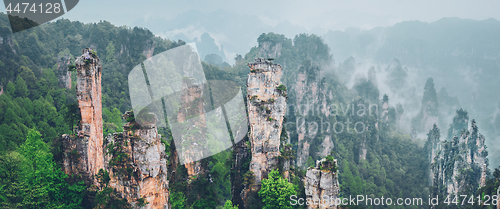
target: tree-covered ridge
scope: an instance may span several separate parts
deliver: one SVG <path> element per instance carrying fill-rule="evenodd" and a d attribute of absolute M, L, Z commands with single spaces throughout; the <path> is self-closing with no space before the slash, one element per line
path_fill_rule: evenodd
<path fill-rule="evenodd" d="M 262 34 L 259 38 L 259 48 L 253 48 L 245 57 L 245 61 L 257 56 L 280 55 L 274 58 L 273 62 L 280 64 L 284 70 L 284 79 L 287 86 L 288 106 L 286 118 L 287 122 L 300 124 L 286 126 L 286 130 L 289 134 L 293 150 L 297 153 L 294 168 L 296 174 L 302 178 L 305 173 L 299 162 L 304 163 L 308 166 L 313 166 L 315 161 L 324 157 L 334 151 L 334 157 L 339 160 L 339 172 L 341 188 L 340 196 L 345 197 L 369 194 L 374 196 L 395 197 L 427 197 L 428 191 L 428 164 L 425 151 L 410 139 L 409 135 L 396 128 L 396 116 L 390 121 L 381 121 L 378 116 L 382 110 L 383 101 L 379 99 L 380 95 L 378 88 L 369 80 L 360 80 L 354 87 L 355 91 L 349 90 L 333 71 L 335 67 L 327 45 L 317 36 L 304 34 L 298 35 L 292 40 L 276 33 Z M 333 132 L 331 124 L 340 123 L 347 124 L 348 120 L 353 123 L 350 128 L 338 133 Z M 355 122 L 361 122 L 365 124 L 367 130 L 362 133 L 356 133 L 353 127 Z M 330 115 L 326 116 L 321 110 L 325 102 L 329 106 Z M 320 125 L 330 123 L 329 134 L 322 134 L 321 129 L 326 132 L 326 128 Z M 298 110 L 301 105 L 306 105 L 314 102 L 314 107 Z M 370 112 L 367 107 L 374 104 L 379 107 Z M 329 144 L 324 142 L 329 142 L 334 145 L 327 151 L 322 149 Z M 300 134 L 306 134 L 305 138 L 298 139 Z M 317 123 L 317 127 L 307 125 Z M 241 69 L 235 66 L 237 73 Z M 316 92 L 311 86 L 318 88 Z M 271 47 L 277 45 L 281 47 Z M 308 143 L 306 147 L 304 141 Z"/>
<path fill-rule="evenodd" d="M 492 177 L 490 172 L 487 168 L 488 164 L 488 152 L 484 143 L 484 139 L 474 119 L 471 122 L 470 129 L 468 129 L 468 114 L 466 110 L 461 109 L 456 111 L 456 115 L 449 127 L 448 138 L 441 140 L 440 130 L 436 125 L 429 131 L 425 149 L 427 150 L 430 161 L 430 178 L 432 182 L 430 189 L 431 195 L 435 197 L 439 196 L 441 203 L 446 203 L 446 197 L 451 195 L 450 203 L 455 195 L 481 197 L 481 199 L 469 200 L 459 200 L 460 203 L 467 203 L 464 208 L 475 208 L 480 204 L 478 201 L 483 201 L 484 207 L 492 208 L 497 207 L 487 202 L 494 201 L 500 181 L 498 181 L 498 167 L 494 170 Z M 442 205 L 435 208 L 460 208 L 455 204 L 447 207 Z M 477 202 L 474 205 L 473 201 Z"/>
<path fill-rule="evenodd" d="M 130 70 L 149 56 L 183 44 L 183 41 L 173 42 L 156 37 L 150 31 L 139 28 L 116 27 L 106 22 L 95 24 L 84 24 L 63 19 L 28 30 L 14 34 L 9 29 L 7 15 L 0 14 L 0 153 L 3 168 L 8 169 L 0 184 L 0 203 L 3 208 L 91 208 L 98 204 L 103 206 L 113 200 L 108 198 L 114 193 L 97 193 L 79 182 L 80 176 L 69 177 L 64 174 L 56 163 L 61 163 L 62 154 L 72 155 L 76 153 L 61 153 L 61 134 L 74 134 L 73 129 L 80 117 L 75 94 L 76 74 L 65 78 L 73 80 L 71 89 L 61 84 L 69 69 L 63 67 L 74 64 L 74 57 L 81 55 L 81 49 L 90 46 L 94 48 L 104 68 L 102 80 L 103 88 L 103 106 L 104 134 L 120 131 L 123 124 L 122 113 L 131 108 L 128 94 L 127 75 Z M 27 137 L 32 139 L 30 129 L 36 129 L 41 135 L 36 141 L 43 141 L 44 145 L 39 147 L 40 151 L 32 153 L 40 157 L 47 156 L 47 169 L 56 173 L 38 173 L 32 169 L 21 175 L 15 169 L 22 170 L 25 163 L 18 153 Z M 37 181 L 26 180 L 25 174 L 42 176 L 33 176 Z M 33 191 L 29 196 L 21 192 Z M 95 203 L 93 197 L 97 198 Z"/>
<path fill-rule="evenodd" d="M 64 133 L 71 133 L 78 118 L 74 88 L 70 89 L 62 88 L 59 83 L 61 74 L 56 64 L 65 56 L 74 57 L 81 53 L 81 48 L 91 46 L 96 50 L 103 66 L 103 116 L 105 134 L 120 131 L 123 124 L 121 114 L 130 108 L 127 79 L 130 70 L 150 56 L 182 44 L 182 41 L 174 42 L 156 37 L 149 31 L 139 28 L 116 27 L 107 22 L 88 24 L 61 20 L 12 35 L 5 15 L 0 15 L 0 35 L 3 39 L 0 49 L 0 85 L 4 91 L 0 98 L 0 170 L 0 203 L 4 208 L 27 207 L 54 207 L 62 205 L 75 205 L 75 208 L 110 205 L 109 200 L 122 204 L 109 189 L 96 195 L 99 202 L 81 201 L 85 192 L 77 181 L 62 174 L 54 161 L 58 162 L 60 154 L 58 137 Z M 339 180 L 341 184 L 341 197 L 361 195 L 398 198 L 417 197 L 426 198 L 435 191 L 433 186 L 429 189 L 430 181 L 428 149 L 440 139 L 438 127 L 429 133 L 434 139 L 423 148 L 412 141 L 410 135 L 397 128 L 397 115 L 403 111 L 393 106 L 389 97 L 379 98 L 384 94 L 370 78 L 358 80 L 352 89 L 348 89 L 342 76 L 334 74 L 336 67 L 328 47 L 319 36 L 299 34 L 293 40 L 279 34 L 270 33 L 261 35 L 258 40 L 260 46 L 252 48 L 245 56 L 237 56 L 235 65 L 222 67 L 202 63 L 207 80 L 231 80 L 241 85 L 244 95 L 249 70 L 246 64 L 261 55 L 284 67 L 288 103 L 296 105 L 287 109 L 287 122 L 307 121 L 306 128 L 314 122 L 318 125 L 316 131 L 321 131 L 321 124 L 330 123 L 330 135 L 311 134 L 315 128 L 302 130 L 301 126 L 287 126 L 282 137 L 285 147 L 282 152 L 295 161 L 291 167 L 291 180 L 286 182 L 275 170 L 268 180 L 268 191 L 262 190 L 261 194 L 271 194 L 270 198 L 255 196 L 255 208 L 265 204 L 273 205 L 283 195 L 296 194 L 300 197 L 305 197 L 302 179 L 306 172 L 298 165 L 299 159 L 306 166 L 313 165 L 315 161 L 335 151 L 334 157 L 338 160 Z M 185 166 L 175 164 L 175 148 L 168 130 L 161 130 L 169 159 L 170 180 L 170 203 L 173 208 L 230 208 L 238 203 L 226 201 L 232 199 L 232 186 L 236 184 L 251 184 L 248 171 L 249 161 L 235 163 L 236 151 L 228 150 L 205 159 L 201 163 L 206 171 L 193 179 L 189 178 Z M 307 104 L 308 99 L 320 103 L 324 102 L 330 106 L 330 116 L 319 116 L 317 107 L 303 111 L 295 110 L 302 104 Z M 467 112 L 462 110 L 449 128 L 452 137 L 461 132 L 468 121 Z M 339 133 L 334 133 L 331 125 L 337 122 L 347 125 L 348 121 L 364 123 L 366 130 L 358 134 L 352 126 Z M 436 102 L 445 94 L 440 91 L 436 101 L 436 92 L 431 79 L 425 89 L 425 104 Z M 392 73 L 395 89 L 399 84 L 398 79 L 406 77 L 405 70 L 396 59 L 394 68 L 387 69 Z M 488 179 L 486 185 L 477 192 L 491 194 L 498 186 L 498 174 L 494 179 Z M 33 159 L 43 164 L 43 180 L 33 181 L 32 168 L 35 164 Z M 287 190 L 282 193 L 270 192 L 275 184 L 286 185 Z M 352 59 L 343 63 L 338 69 L 347 69 L 356 61 Z M 21 151 L 38 147 L 37 157 Z M 381 117 L 384 103 L 388 103 L 387 120 Z M 38 196 L 28 196 L 22 192 L 36 190 Z M 371 113 L 365 108 L 371 105 L 379 106 Z M 308 139 L 298 140 L 301 133 L 309 134 Z M 325 142 L 329 142 L 334 146 L 324 149 Z M 434 112 L 440 106 L 430 106 L 430 111 Z M 453 147 L 452 138 L 448 137 L 448 146 Z M 235 175 L 242 175 L 241 181 L 235 181 Z M 321 92 L 306 88 L 316 86 Z M 305 87 L 304 92 L 298 88 L 299 83 Z M 448 159 L 455 159 L 451 150 Z M 40 183 L 37 187 L 26 183 Z M 361 208 L 366 206 L 348 206 L 352 208 Z M 39 131 L 41 136 L 37 135 L 32 129 Z M 77 82 L 73 74 L 73 86 Z M 423 206 L 411 206 L 415 208 L 427 207 Z M 478 174 L 473 172 L 474 180 Z"/>
<path fill-rule="evenodd" d="M 440 86 L 445 86 L 449 94 L 457 97 L 461 101 L 438 101 L 441 115 L 453 117 L 455 110 L 465 107 L 481 126 L 484 134 L 491 142 L 500 140 L 500 125 L 494 121 L 498 121 L 498 94 L 496 90 L 500 88 L 498 80 L 499 72 L 498 68 L 500 41 L 496 37 L 500 36 L 500 21 L 494 19 L 476 20 L 448 17 L 432 22 L 410 21 L 404 21 L 388 27 L 377 27 L 370 30 L 351 29 L 343 31 L 330 31 L 322 36 L 327 44 L 332 48 L 331 52 L 336 60 L 342 61 L 354 56 L 357 61 L 366 61 L 384 65 L 389 63 L 395 58 L 408 67 L 409 78 L 423 85 L 428 77 L 433 77 L 439 95 L 438 99 L 444 99 L 445 91 L 441 91 Z M 495 144 L 487 142 L 492 152 L 490 156 L 493 163 L 498 165 L 498 159 L 500 159 L 500 152 Z M 446 121 L 439 122 L 439 127 L 444 128 L 448 126 L 451 118 L 446 118 Z M 408 95 L 405 102 L 419 104 L 420 101 L 410 101 L 413 95 Z M 422 130 L 421 135 L 426 134 L 428 130 Z M 455 105 L 455 107 L 446 109 L 441 108 Z"/>
<path fill-rule="evenodd" d="M 128 93 L 128 81 L 127 76 L 131 69 L 149 56 L 162 52 L 170 48 L 183 44 L 183 42 L 174 42 L 156 37 L 149 31 L 141 28 L 116 27 L 105 21 L 95 24 L 84 24 L 63 19 L 21 32 L 13 34 L 8 26 L 8 19 L 6 15 L 0 15 L 0 35 L 3 39 L 0 49 L 0 86 L 4 91 L 4 95 L 0 96 L 0 143 L 4 144 L 3 149 L 12 149 L 26 136 L 28 128 L 37 127 L 47 142 L 62 134 L 71 132 L 76 119 L 74 105 L 76 101 L 74 90 L 61 88 L 59 82 L 65 72 L 57 68 L 63 56 L 69 56 L 73 63 L 73 58 L 81 53 L 81 49 L 89 46 L 93 47 L 101 59 L 104 70 L 102 79 L 103 111 L 106 133 L 121 130 L 121 113 L 131 108 Z M 72 78 L 73 88 L 76 83 L 76 78 L 74 74 Z"/>
<path fill-rule="evenodd" d="M 307 160 L 306 165 L 311 167 L 315 161 L 327 155 L 321 152 L 321 147 L 327 146 L 326 141 L 328 136 L 320 135 L 320 130 L 325 122 L 332 124 L 339 122 L 345 124 L 349 121 L 362 121 L 368 130 L 360 135 L 354 129 L 332 134 L 329 136 L 334 145 L 335 158 L 339 159 L 339 171 L 341 186 L 341 196 L 346 197 L 350 195 L 369 194 L 376 196 L 393 197 L 415 197 L 426 198 L 431 192 L 429 188 L 429 168 L 431 161 L 427 156 L 427 149 L 418 145 L 409 134 L 405 133 L 396 126 L 403 111 L 401 105 L 392 106 L 387 96 L 379 100 L 381 94 L 372 75 L 368 75 L 368 79 L 359 79 L 351 91 L 343 83 L 338 81 L 337 75 L 331 70 L 331 61 L 328 55 L 329 49 L 323 50 L 305 50 L 298 47 L 305 46 L 315 49 L 322 49 L 325 44 L 313 35 L 298 35 L 292 40 L 278 34 L 270 33 L 259 36 L 259 48 L 254 48 L 246 55 L 245 59 L 256 56 L 277 55 L 273 61 L 283 66 L 288 92 L 288 100 L 287 121 L 295 122 L 304 119 L 302 134 L 306 134 L 306 138 L 298 139 L 300 131 L 297 125 L 286 126 L 293 148 L 297 152 L 295 169 L 300 170 L 300 159 L 304 154 Z M 431 122 L 450 123 L 446 121 L 438 121 L 437 117 L 441 107 L 438 100 L 450 103 L 446 92 L 438 94 L 435 89 L 433 79 L 429 78 L 426 82 L 420 115 L 415 118 L 414 125 L 423 130 L 429 127 L 427 123 Z M 392 78 L 394 88 L 400 88 L 407 76 L 408 69 L 403 68 L 397 59 L 386 70 Z M 342 104 L 344 109 L 330 107 L 330 113 L 337 113 L 332 117 L 326 117 L 319 112 L 322 102 L 338 107 Z M 361 106 L 367 107 L 376 104 L 380 108 L 371 115 L 358 115 L 359 111 L 363 112 Z M 318 106 L 296 112 L 300 105 L 306 105 L 308 99 Z M 305 139 L 308 143 L 308 152 L 301 152 L 301 147 Z M 465 185 L 471 179 L 477 180 L 477 175 L 473 178 L 464 180 Z M 308 133 L 314 133 L 311 140 L 307 139 Z M 342 114 L 339 110 L 348 109 L 347 114 Z M 379 114 L 387 114 L 388 118 L 381 118 Z M 320 90 L 316 92 L 312 89 L 307 89 L 312 86 Z M 390 104 L 385 110 L 384 103 Z M 473 146 L 472 139 L 468 143 Z"/>

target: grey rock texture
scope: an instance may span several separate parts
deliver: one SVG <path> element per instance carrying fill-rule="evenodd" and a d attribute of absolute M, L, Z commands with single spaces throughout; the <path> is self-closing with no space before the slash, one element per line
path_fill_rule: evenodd
<path fill-rule="evenodd" d="M 112 187 L 135 208 L 139 208 L 136 204 L 138 199 L 142 198 L 150 203 L 145 206 L 140 208 L 168 208 L 168 200 L 169 196 L 167 174 L 167 157 L 165 151 L 165 146 L 161 141 L 161 137 L 158 133 L 155 123 L 140 126 L 134 122 L 129 122 L 124 127 L 124 133 L 119 133 L 109 134 L 106 138 L 105 146 L 107 151 L 105 157 L 105 167 L 110 174 L 110 186 Z M 130 117 L 131 112 L 126 112 L 124 117 Z M 126 158 L 122 160 L 117 159 L 120 155 Z"/>
<path fill-rule="evenodd" d="M 232 165 L 231 170 L 235 172 L 231 172 L 231 193 L 232 201 L 234 205 L 239 205 L 243 206 L 244 204 L 242 197 L 242 193 L 245 189 L 245 185 L 243 185 L 243 176 L 245 173 L 245 168 L 244 164 L 248 161 L 251 156 L 249 151 L 250 149 L 247 136 L 246 138 L 235 144 L 233 148 L 233 156 L 234 162 Z"/>
<path fill-rule="evenodd" d="M 282 125 L 286 109 L 286 98 L 279 92 L 277 88 L 280 84 L 280 80 L 282 75 L 281 66 L 267 61 L 262 58 L 257 58 L 254 63 L 249 64 L 251 71 L 247 81 L 247 94 L 249 98 L 247 101 L 248 111 L 248 115 L 251 129 L 250 136 L 252 147 L 252 160 L 250 166 L 250 170 L 254 172 L 256 185 L 260 185 L 261 179 L 267 177 L 268 172 L 277 167 L 277 161 L 276 157 L 279 155 L 280 137 L 282 129 Z"/>
<path fill-rule="evenodd" d="M 68 67 L 70 64 L 71 55 L 68 53 L 69 54 L 65 54 L 57 60 L 57 72 L 59 84 L 60 86 L 65 88 L 67 89 L 71 89 L 72 85 L 71 78 L 71 71 L 68 71 Z"/>
<path fill-rule="evenodd" d="M 282 69 L 280 65 L 273 63 L 262 58 L 257 58 L 254 63 L 248 63 L 251 71 L 247 80 L 247 99 L 248 115 L 250 126 L 250 130 L 249 139 L 251 143 L 251 155 L 250 170 L 254 176 L 254 184 L 248 185 L 242 193 L 242 199 L 247 201 L 249 193 L 256 192 L 260 189 L 261 180 L 266 177 L 270 171 L 278 166 L 278 157 L 280 153 L 280 139 L 286 107 L 286 91 L 279 90 L 280 82 L 282 74 Z"/>
<path fill-rule="evenodd" d="M 305 188 L 306 198 L 310 198 L 314 202 L 318 204 L 307 205 L 307 208 L 311 208 L 330 209 L 337 208 L 337 205 L 335 205 L 335 201 L 338 197 L 339 193 L 339 189 L 338 176 L 337 172 L 330 171 L 327 167 L 322 170 L 318 166 L 313 168 L 311 167 L 307 169 L 305 180 Z M 335 165 L 338 163 L 335 159 Z"/>
<path fill-rule="evenodd" d="M 478 132 L 477 124 L 472 119 L 471 128 L 459 136 L 455 136 L 450 142 L 434 140 L 429 155 L 431 158 L 431 177 L 433 185 L 444 186 L 447 194 L 457 194 L 469 188 L 476 189 L 481 185 L 481 177 L 486 171 L 488 162 L 487 159 L 488 152 L 486 151 L 485 140 L 484 136 Z M 473 178 L 472 182 L 467 179 Z M 462 171 L 472 171 L 470 172 L 460 172 Z"/>
<path fill-rule="evenodd" d="M 165 146 L 162 142 L 156 126 L 157 117 L 150 113 L 142 113 L 150 115 L 152 120 L 147 121 L 140 126 L 133 120 L 124 126 L 124 132 L 109 134 L 103 141 L 101 90 L 101 77 L 102 69 L 98 58 L 90 47 L 83 50 L 82 56 L 77 58 L 75 62 L 78 75 L 77 80 L 77 97 L 82 119 L 76 129 L 76 135 L 63 135 L 63 170 L 69 174 L 81 175 L 87 185 L 94 185 L 98 188 L 102 188 L 101 182 L 95 176 L 102 169 L 108 172 L 110 176 L 109 186 L 131 204 L 133 208 L 169 208 L 168 202 L 169 196 L 167 174 L 167 157 L 165 151 Z M 137 206 L 140 198 L 149 203 L 142 207 Z M 125 112 L 125 119 L 133 117 L 133 113 Z M 68 60 L 63 57 L 61 64 L 68 64 Z M 67 66 L 62 68 L 67 70 Z"/>

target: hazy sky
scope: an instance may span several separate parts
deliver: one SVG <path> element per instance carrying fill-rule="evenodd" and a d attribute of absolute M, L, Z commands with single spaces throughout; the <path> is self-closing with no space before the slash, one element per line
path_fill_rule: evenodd
<path fill-rule="evenodd" d="M 318 0 L 314 1 L 296 0 L 271 1 L 267 0 L 168 0 L 144 0 L 140 1 L 134 0 L 81 0 L 75 8 L 63 17 L 72 20 L 78 20 L 84 22 L 97 22 L 101 20 L 106 20 L 116 25 L 125 25 L 132 26 L 137 19 L 158 18 L 170 19 L 184 12 L 191 10 L 198 10 L 204 13 L 209 13 L 219 9 L 233 11 L 239 14 L 254 14 L 260 17 L 266 23 L 273 26 L 280 22 L 287 20 L 292 23 L 311 29 L 315 27 L 321 27 L 327 29 L 343 29 L 347 27 L 359 27 L 367 29 L 377 26 L 386 26 L 406 20 L 419 20 L 429 22 L 437 20 L 443 17 L 452 17 L 467 18 L 479 20 L 490 18 L 500 19 L 500 0 L 416 0 L 412 1 L 402 0 L 363 1 L 357 0 Z M 3 6 L 0 11 L 5 12 Z"/>

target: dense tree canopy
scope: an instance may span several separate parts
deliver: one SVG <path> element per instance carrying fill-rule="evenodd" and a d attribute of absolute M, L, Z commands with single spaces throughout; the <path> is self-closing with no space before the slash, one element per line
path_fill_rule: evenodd
<path fill-rule="evenodd" d="M 292 195 L 296 195 L 296 185 L 294 185 L 287 180 L 282 177 L 278 170 L 275 169 L 270 172 L 267 179 L 263 179 L 261 183 L 261 188 L 258 193 L 264 203 L 264 209 L 289 209 L 293 208 L 290 202 L 290 198 Z"/>

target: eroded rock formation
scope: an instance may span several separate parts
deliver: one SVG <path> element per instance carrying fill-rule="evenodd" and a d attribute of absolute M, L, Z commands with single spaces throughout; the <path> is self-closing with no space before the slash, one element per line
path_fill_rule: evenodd
<path fill-rule="evenodd" d="M 78 103 L 81 115 L 81 120 L 76 130 L 78 135 L 74 136 L 63 135 L 63 142 L 64 150 L 66 154 L 63 160 L 65 172 L 71 174 L 82 175 L 86 181 L 97 184 L 97 181 L 94 181 L 94 176 L 104 167 L 103 146 L 103 138 L 101 96 L 101 82 L 102 68 L 99 59 L 95 54 L 94 50 L 89 48 L 85 48 L 82 55 L 76 59 L 76 70 L 78 75 L 76 91 Z"/>
<path fill-rule="evenodd" d="M 194 116 L 200 116 L 194 119 L 189 119 L 192 126 L 186 127 L 187 131 L 185 132 L 189 132 L 191 131 L 197 133 L 184 136 L 186 142 L 194 144 L 198 142 L 199 144 L 199 139 L 203 137 L 197 134 L 202 134 L 208 132 L 206 131 L 205 108 L 206 102 L 204 98 L 204 90 L 203 85 L 197 85 L 193 84 L 188 79 L 184 79 L 182 84 L 181 101 L 181 106 L 188 108 L 183 111 L 179 111 L 177 117 L 177 122 L 181 123 Z M 188 162 L 184 165 L 187 170 L 189 177 L 193 177 L 205 172 L 200 161 L 192 159 L 190 158 L 197 158 L 195 159 L 203 158 L 206 154 L 202 145 L 198 145 L 195 149 L 189 150 L 189 149 L 184 151 Z"/>
<path fill-rule="evenodd" d="M 486 171 L 488 162 L 487 159 L 488 152 L 486 151 L 485 140 L 484 136 L 478 132 L 477 126 L 474 120 L 472 120 L 470 129 L 460 134 L 460 136 L 454 136 L 452 140 L 448 141 L 440 141 L 434 138 L 429 140 L 433 147 L 430 150 L 429 156 L 433 157 L 431 163 L 431 174 L 433 185 L 438 188 L 444 187 L 447 194 L 457 194 L 463 191 L 475 191 L 481 184 L 481 177 Z M 436 125 L 429 135 L 434 136 L 437 134 L 432 134 L 436 128 Z"/>
<path fill-rule="evenodd" d="M 266 57 L 275 58 L 281 56 L 282 44 L 283 43 L 275 43 L 267 41 L 265 42 L 261 42 L 259 48 L 259 55 Z"/>
<path fill-rule="evenodd" d="M 231 178 L 231 195 L 233 204 L 236 205 L 244 206 L 245 203 L 240 195 L 245 188 L 244 181 L 244 175 L 248 168 L 248 166 L 244 166 L 250 159 L 251 156 L 250 151 L 250 143 L 247 143 L 249 139 L 246 136 L 244 139 L 237 143 L 233 147 L 233 156 L 234 162 L 232 165 L 231 170 L 232 170 L 230 178 Z"/>
<path fill-rule="evenodd" d="M 421 106 L 421 109 L 418 115 L 413 119 L 412 124 L 414 130 L 418 133 L 423 131 L 432 129 L 433 124 L 439 124 L 439 106 L 436 91 L 434 87 L 434 82 L 432 78 L 428 78 L 425 85 L 424 89 L 424 93 Z"/>
<path fill-rule="evenodd" d="M 309 167 L 306 174 L 305 181 L 305 188 L 306 198 L 308 198 L 313 202 L 318 204 L 312 204 L 307 206 L 307 208 L 312 208 L 329 209 L 338 208 L 334 201 L 338 198 L 339 192 L 339 188 L 338 175 L 336 170 L 337 162 L 336 158 L 333 162 L 329 162 L 325 159 L 320 160 L 322 161 L 318 161 L 316 167 Z"/>
<path fill-rule="evenodd" d="M 88 157 L 87 165 L 89 174 L 94 175 L 98 173 L 99 169 L 103 168 L 103 132 L 101 92 L 101 83 L 102 69 L 99 58 L 98 58 L 93 49 L 85 48 L 82 55 L 76 60 L 77 80 L 77 88 L 76 86 L 78 104 L 81 112 L 81 120 L 78 135 L 88 139 L 88 145 L 87 149 Z"/>
<path fill-rule="evenodd" d="M 78 75 L 77 92 L 78 105 L 81 115 L 81 120 L 75 130 L 75 135 L 63 135 L 63 163 L 64 171 L 69 174 L 81 175 L 87 185 L 94 185 L 98 188 L 111 187 L 120 197 L 125 199 L 135 208 L 168 208 L 168 200 L 169 194 L 168 190 L 167 169 L 165 146 L 162 142 L 156 126 L 157 119 L 155 115 L 145 111 L 140 113 L 147 115 L 140 125 L 136 123 L 132 112 L 125 112 L 125 119 L 129 122 L 123 127 L 125 132 L 110 134 L 103 140 L 101 97 L 101 73 L 102 69 L 99 63 L 99 59 L 93 49 L 85 48 L 81 57 L 76 58 L 76 67 Z M 103 172 L 107 172 L 110 178 L 108 186 L 103 180 Z"/>
<path fill-rule="evenodd" d="M 60 86 L 65 88 L 67 89 L 71 89 L 72 85 L 71 76 L 71 71 L 68 71 L 68 67 L 70 64 L 71 55 L 68 52 L 58 59 L 57 64 L 57 71 L 58 79 Z"/>
<path fill-rule="evenodd" d="M 480 187 L 484 187 L 486 184 L 486 180 L 487 176 L 486 172 L 487 170 L 487 164 L 483 164 L 483 166 L 481 176 L 480 183 Z"/>
<path fill-rule="evenodd" d="M 282 73 L 282 69 L 280 65 L 273 63 L 262 58 L 257 58 L 254 63 L 249 63 L 250 71 L 247 81 L 247 97 L 248 116 L 251 130 L 249 135 L 249 139 L 251 143 L 251 151 L 252 155 L 249 169 L 253 174 L 254 179 L 253 184 L 246 188 L 241 198 L 246 201 L 250 192 L 257 192 L 260 188 L 261 180 L 267 177 L 268 173 L 273 169 L 277 168 L 280 151 L 280 139 L 286 107 L 286 90 L 284 86 L 280 84 Z"/>
<path fill-rule="evenodd" d="M 290 92 L 295 93 L 295 101 L 291 101 L 288 106 L 290 110 L 287 114 L 287 118 L 296 120 L 291 121 L 295 126 L 295 130 L 297 134 L 298 142 L 297 158 L 296 160 L 297 166 L 304 167 L 309 156 L 318 156 L 325 157 L 330 153 L 334 146 L 332 138 L 333 129 L 331 127 L 332 123 L 329 119 L 336 117 L 331 112 L 331 103 L 336 99 L 333 91 L 324 84 L 324 81 L 320 75 L 320 69 L 314 64 L 302 66 L 298 73 L 296 81 L 290 85 Z M 314 145 L 314 149 L 310 148 Z M 310 150 L 314 150 L 312 154 Z M 313 125 L 318 123 L 318 126 Z"/>
<path fill-rule="evenodd" d="M 155 119 L 151 123 L 139 125 L 130 119 L 134 114 L 130 112 L 125 112 L 125 118 L 132 122 L 128 122 L 124 127 L 124 132 L 111 134 L 106 137 L 106 142 L 105 169 L 109 172 L 110 180 L 109 185 L 113 188 L 135 208 L 139 208 L 138 202 L 141 200 L 149 203 L 140 208 L 167 208 L 169 195 L 168 189 L 167 170 L 165 146 L 161 141 L 161 137 L 158 133 L 155 123 L 156 117 L 150 113 L 151 117 Z"/>

